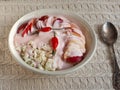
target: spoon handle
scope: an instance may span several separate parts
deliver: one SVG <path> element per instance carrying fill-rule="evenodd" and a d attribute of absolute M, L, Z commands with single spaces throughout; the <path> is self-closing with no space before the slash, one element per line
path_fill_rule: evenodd
<path fill-rule="evenodd" d="M 113 45 L 111 46 L 110 47 L 111 56 L 113 60 L 113 86 L 115 89 L 116 90 L 120 90 L 120 71 L 117 61 L 115 54 L 114 47 Z"/>

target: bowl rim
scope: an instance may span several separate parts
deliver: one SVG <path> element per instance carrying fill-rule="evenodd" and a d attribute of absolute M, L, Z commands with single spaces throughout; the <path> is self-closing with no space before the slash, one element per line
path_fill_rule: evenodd
<path fill-rule="evenodd" d="M 34 72 L 40 73 L 41 74 L 54 75 L 58 75 L 67 74 L 75 71 L 79 69 L 89 62 L 90 60 L 93 56 L 96 50 L 97 42 L 95 31 L 91 29 L 90 25 L 78 15 L 77 14 L 72 12 L 72 11 L 61 10 L 55 9 L 41 9 L 39 10 L 33 11 L 27 14 L 26 14 L 16 21 L 14 25 L 12 27 L 9 34 L 8 39 L 8 46 L 11 53 L 14 59 L 21 65 L 28 69 L 33 71 Z M 91 37 L 92 37 L 93 41 L 93 42 L 90 49 L 89 54 L 90 55 L 84 58 L 86 60 L 82 60 L 85 62 L 82 62 L 74 66 L 64 70 L 56 71 L 46 71 L 34 68 L 35 67 L 32 67 L 24 62 L 21 57 L 17 54 L 16 55 L 17 51 L 16 51 L 13 43 L 13 38 L 15 34 L 12 32 L 16 30 L 13 29 L 20 24 L 21 20 L 25 18 L 27 16 L 29 16 L 36 13 L 42 13 L 40 14 L 45 13 L 51 13 L 49 12 L 53 12 L 57 13 L 56 12 L 60 14 L 61 13 L 71 14 L 76 16 L 79 17 L 81 23 L 85 25 L 89 29 Z M 29 17 L 26 19 L 30 19 Z M 23 21 L 25 21 L 24 19 Z"/>

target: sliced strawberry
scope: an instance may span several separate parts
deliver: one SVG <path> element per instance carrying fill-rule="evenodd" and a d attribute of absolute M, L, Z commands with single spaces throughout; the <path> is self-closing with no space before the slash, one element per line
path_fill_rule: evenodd
<path fill-rule="evenodd" d="M 32 24 L 33 23 L 31 23 L 27 25 L 22 33 L 22 37 L 24 37 L 25 34 L 28 34 L 28 31 L 31 30 Z"/>
<path fill-rule="evenodd" d="M 44 21 L 47 19 L 48 19 L 49 16 L 47 15 L 45 15 L 41 17 L 40 16 L 39 20 Z"/>
<path fill-rule="evenodd" d="M 58 20 L 59 20 L 60 23 L 64 22 L 63 21 L 63 19 L 59 18 L 55 19 Z"/>
<path fill-rule="evenodd" d="M 63 19 L 59 18 L 55 18 L 55 19 L 52 24 L 52 27 L 54 25 L 57 20 L 60 24 L 61 23 L 63 22 Z"/>
<path fill-rule="evenodd" d="M 22 36 L 23 38 L 26 33 L 27 35 L 29 30 L 31 33 L 31 28 L 35 25 L 36 21 L 36 18 L 32 18 L 34 19 L 30 20 L 25 28 L 22 33 Z"/>
<path fill-rule="evenodd" d="M 74 57 L 69 57 L 65 60 L 69 63 L 71 63 L 76 64 L 80 62 L 81 60 L 82 62 L 83 56 L 72 56 Z"/>
<path fill-rule="evenodd" d="M 27 23 L 25 23 L 21 25 L 20 26 L 17 31 L 18 34 L 22 29 L 24 29 L 26 27 Z"/>
<path fill-rule="evenodd" d="M 51 27 L 45 27 L 41 29 L 38 31 L 47 32 L 51 30 Z"/>

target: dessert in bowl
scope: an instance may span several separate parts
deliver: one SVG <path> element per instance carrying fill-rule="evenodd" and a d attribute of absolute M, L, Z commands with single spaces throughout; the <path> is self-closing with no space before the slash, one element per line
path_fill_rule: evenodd
<path fill-rule="evenodd" d="M 20 64 L 34 71 L 45 74 L 64 74 L 75 70 L 79 68 L 89 61 L 89 60 L 92 56 L 95 50 L 96 42 L 96 40 L 94 32 L 87 23 L 78 16 L 77 15 L 70 12 L 53 10 L 40 10 L 28 14 L 19 19 L 14 25 L 11 30 L 9 37 L 9 45 L 11 53 Z"/>

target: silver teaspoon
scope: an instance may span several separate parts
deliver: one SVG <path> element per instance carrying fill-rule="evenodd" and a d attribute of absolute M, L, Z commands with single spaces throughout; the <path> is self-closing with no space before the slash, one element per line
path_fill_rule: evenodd
<path fill-rule="evenodd" d="M 106 43 L 108 45 L 110 50 L 111 56 L 113 60 L 113 86 L 115 89 L 116 90 L 120 90 L 120 71 L 116 58 L 114 48 L 114 43 L 116 42 L 118 35 L 118 33 L 115 27 L 112 23 L 108 22 L 106 22 L 103 26 L 101 31 L 100 32 L 101 37 L 105 44 Z"/>

